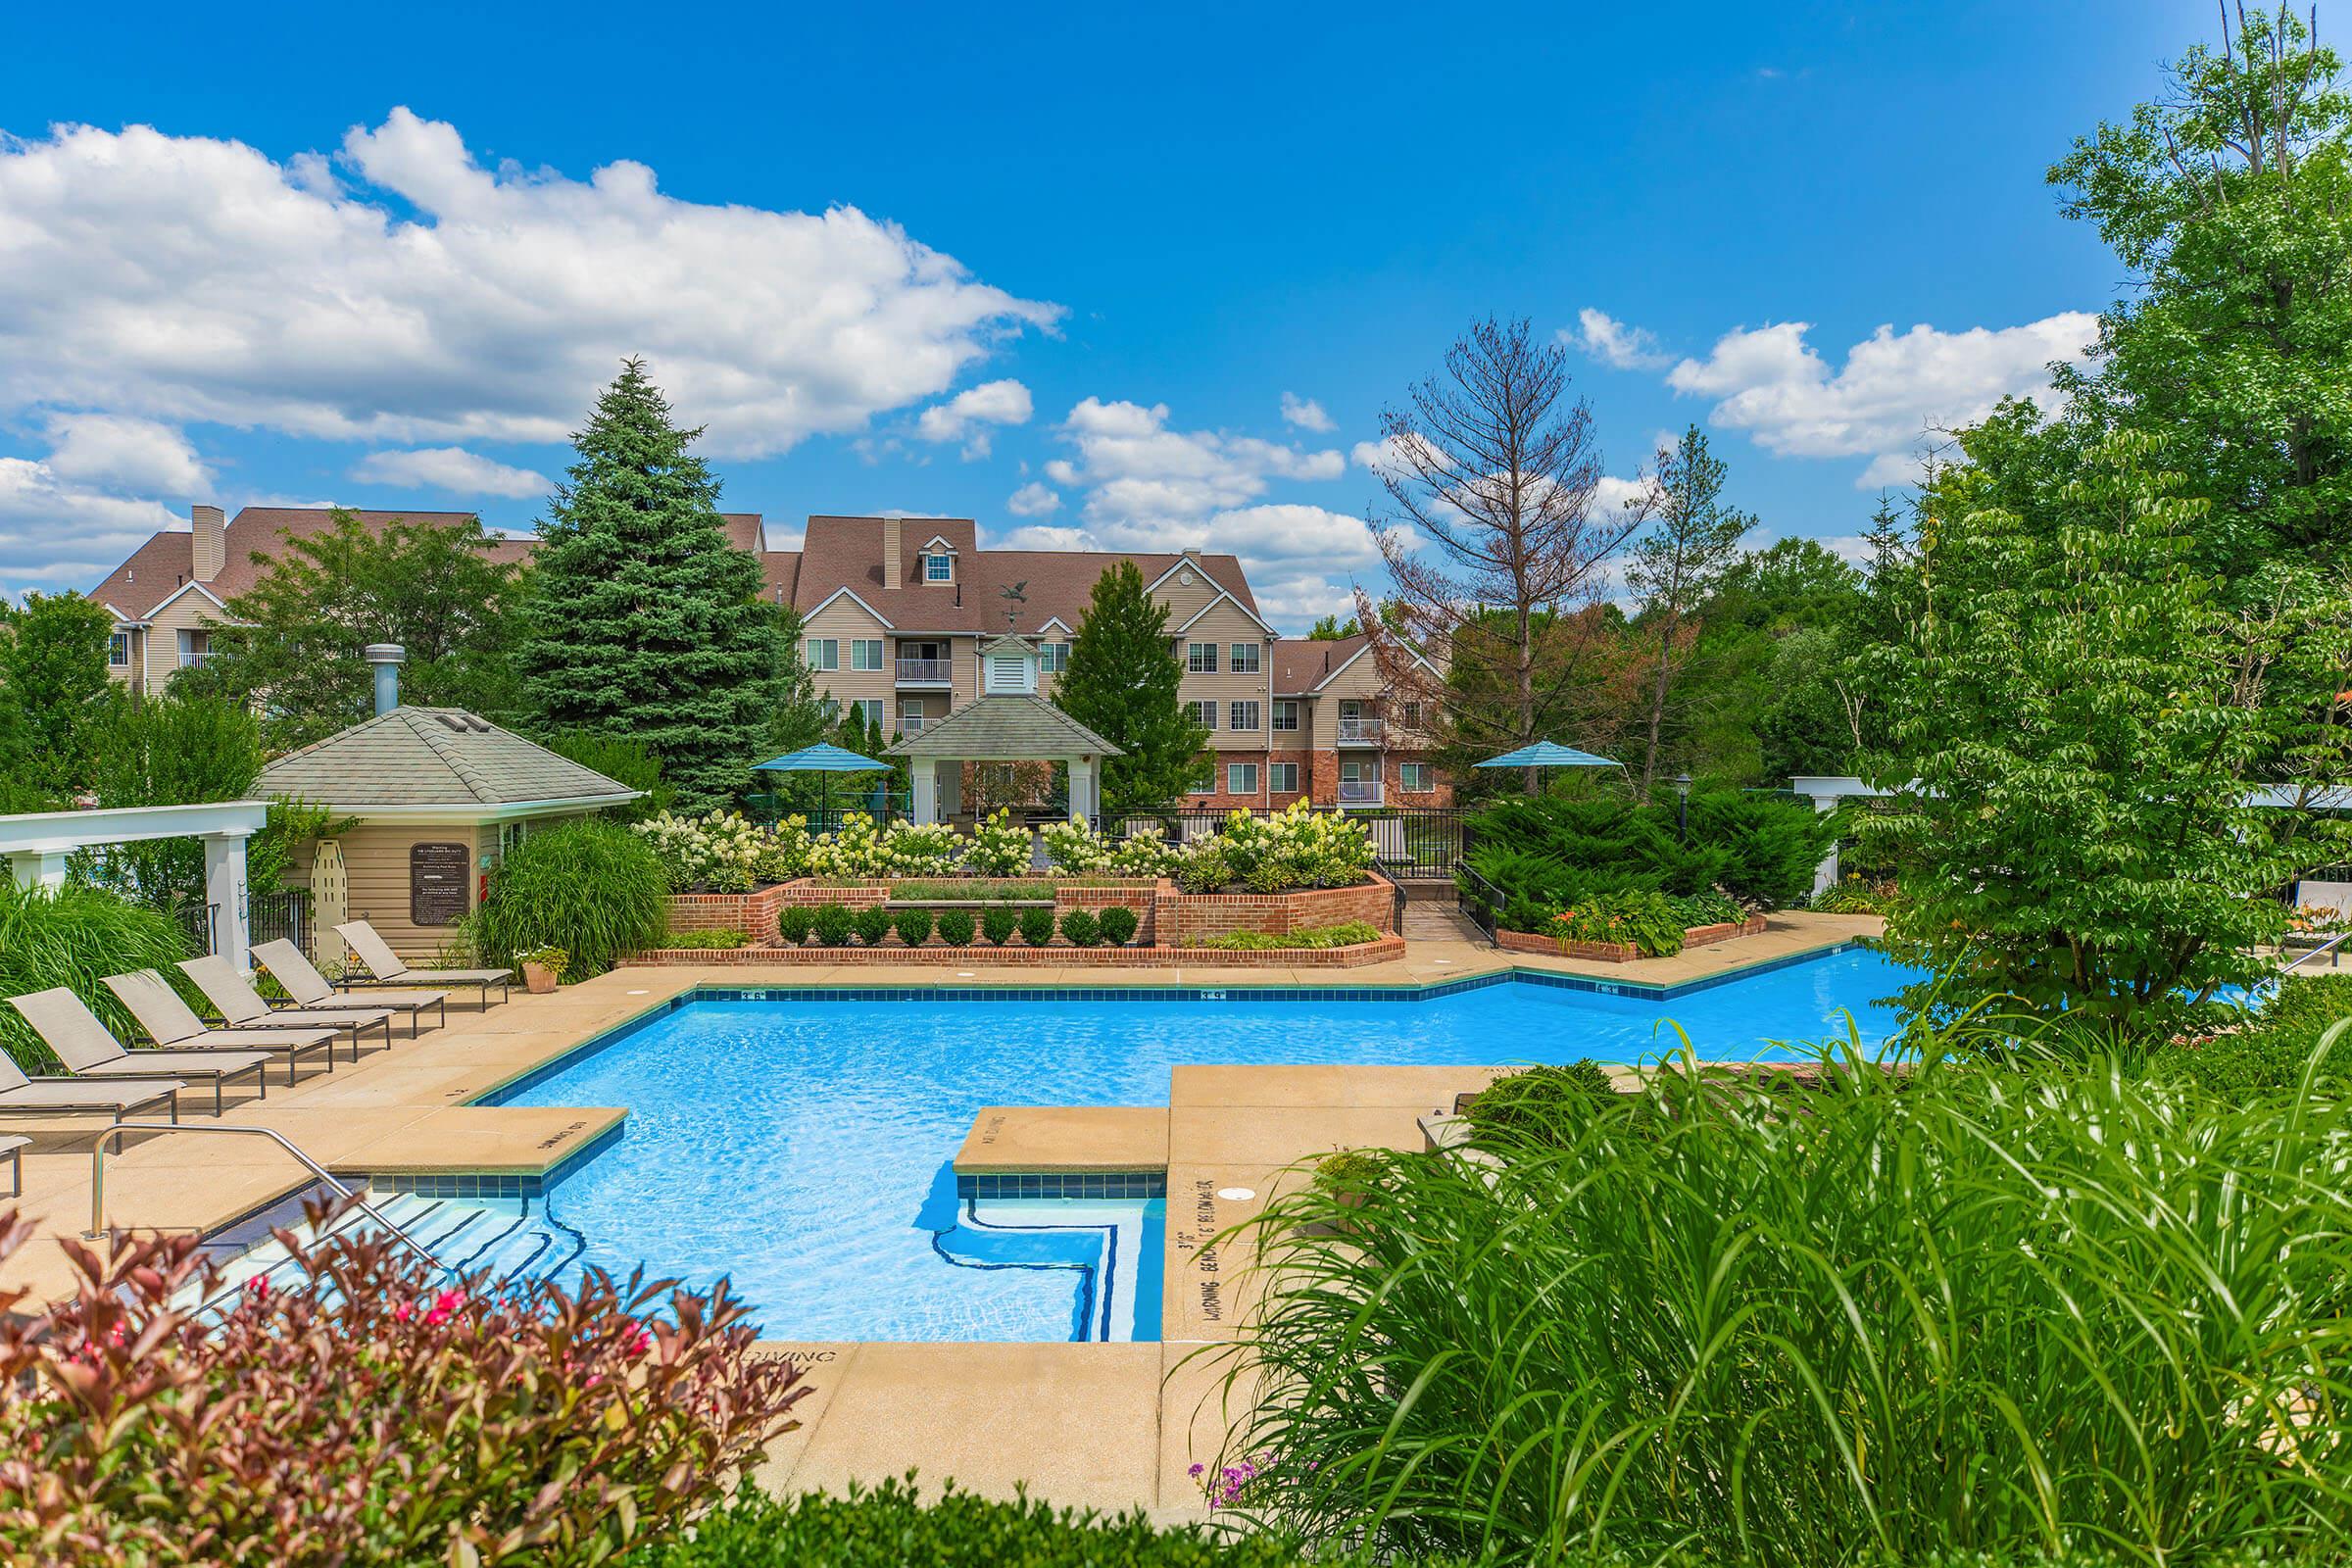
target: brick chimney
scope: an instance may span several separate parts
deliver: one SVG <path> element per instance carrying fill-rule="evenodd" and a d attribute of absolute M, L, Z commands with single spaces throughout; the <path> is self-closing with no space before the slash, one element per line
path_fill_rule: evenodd
<path fill-rule="evenodd" d="M 883 587 L 887 590 L 897 590 L 903 586 L 903 519 L 895 515 L 882 520 Z"/>
<path fill-rule="evenodd" d="M 198 583 L 210 583 L 220 575 L 225 561 L 225 514 L 220 507 L 197 505 L 191 507 L 192 536 L 192 577 Z"/>

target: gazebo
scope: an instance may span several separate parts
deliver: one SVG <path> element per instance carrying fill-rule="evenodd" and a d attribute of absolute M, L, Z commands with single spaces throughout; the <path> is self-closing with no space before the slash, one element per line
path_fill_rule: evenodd
<path fill-rule="evenodd" d="M 979 650 L 982 695 L 975 701 L 893 744 L 885 754 L 909 760 L 912 821 L 923 824 L 942 820 L 959 813 L 963 763 L 1058 762 L 1067 764 L 1070 813 L 1093 822 L 1100 813 L 1100 767 L 1104 759 L 1125 754 L 1038 695 L 1038 654 L 1024 637 L 1006 634 Z"/>

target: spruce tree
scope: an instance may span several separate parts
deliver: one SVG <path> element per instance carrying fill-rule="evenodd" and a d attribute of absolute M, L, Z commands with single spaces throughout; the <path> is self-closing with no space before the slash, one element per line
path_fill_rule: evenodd
<path fill-rule="evenodd" d="M 657 757 L 684 810 L 735 806 L 746 788 L 778 698 L 778 671 L 787 665 L 782 616 L 760 598 L 761 574 L 757 557 L 731 546 L 716 509 L 719 484 L 690 448 L 701 432 L 677 427 L 666 401 L 634 358 L 601 397 L 587 426 L 572 438 L 579 457 L 553 497 L 536 557 L 527 628 L 518 656 L 528 695 L 546 726 L 633 738 Z"/>
<path fill-rule="evenodd" d="M 1165 807 L 1181 796 L 1194 776 L 1208 735 L 1178 699 L 1182 673 L 1169 642 L 1167 606 L 1151 598 L 1137 566 L 1123 561 L 1099 577 L 1054 692 L 1054 705 L 1125 752 L 1104 761 L 1101 783 L 1102 810 L 1105 820 Z"/>

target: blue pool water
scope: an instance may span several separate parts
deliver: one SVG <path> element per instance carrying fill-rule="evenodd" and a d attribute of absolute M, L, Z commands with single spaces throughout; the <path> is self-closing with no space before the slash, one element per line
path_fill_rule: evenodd
<path fill-rule="evenodd" d="M 1661 1020 L 1679 1023 L 1704 1057 L 1760 1055 L 1771 1042 L 1843 1036 L 1848 1011 L 1873 1046 L 1893 1026 L 1877 1005 L 1905 976 L 1880 956 L 1857 949 L 1659 1001 L 1511 982 L 1426 1000 L 1285 1001 L 1178 999 L 695 1001 L 501 1099 L 512 1104 L 628 1106 L 625 1137 L 579 1166 L 548 1195 L 548 1215 L 585 1236 L 588 1261 L 623 1274 L 638 1264 L 702 1286 L 728 1275 L 768 1337 L 798 1340 L 1055 1340 L 1099 1336 L 1106 1275 L 1132 1288 L 1156 1264 L 1157 1210 L 1133 1202 L 1041 1240 L 1010 1234 L 1038 1216 L 958 1207 L 949 1164 L 984 1104 L 1163 1104 L 1175 1063 L 1464 1063 L 1643 1059 L 1679 1047 Z"/>

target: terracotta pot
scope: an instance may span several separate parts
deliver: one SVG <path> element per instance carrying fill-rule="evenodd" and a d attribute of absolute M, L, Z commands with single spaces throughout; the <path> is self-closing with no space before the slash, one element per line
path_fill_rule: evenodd
<path fill-rule="evenodd" d="M 558 975 L 545 964 L 526 960 L 521 966 L 526 990 L 529 994 L 540 995 L 553 994 L 558 988 Z"/>

